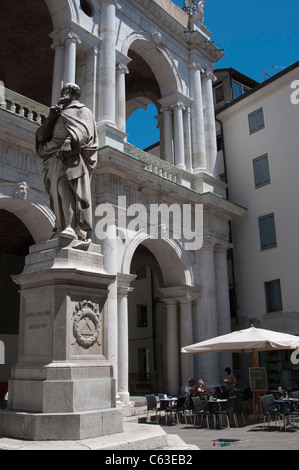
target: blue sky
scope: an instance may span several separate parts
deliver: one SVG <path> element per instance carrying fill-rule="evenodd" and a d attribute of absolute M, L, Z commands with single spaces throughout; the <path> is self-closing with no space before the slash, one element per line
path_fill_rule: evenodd
<path fill-rule="evenodd" d="M 225 56 L 222 60 L 215 64 L 215 68 L 225 68 L 232 67 L 256 80 L 261 82 L 282 70 L 281 68 L 287 67 L 299 60 L 299 0 L 260 0 L 256 3 L 252 0 L 206 0 L 204 24 L 212 33 L 212 39 L 217 47 L 224 49 Z M 154 124 L 153 116 L 157 113 L 155 107 L 151 105 L 146 112 L 140 111 L 127 122 L 128 141 L 140 148 L 144 148 L 159 140 L 159 132 L 153 128 Z M 178 6 L 183 7 L 184 0 L 173 0 Z M 152 128 L 151 132 L 144 133 L 144 128 Z M 137 123 L 142 120 L 142 132 Z"/>

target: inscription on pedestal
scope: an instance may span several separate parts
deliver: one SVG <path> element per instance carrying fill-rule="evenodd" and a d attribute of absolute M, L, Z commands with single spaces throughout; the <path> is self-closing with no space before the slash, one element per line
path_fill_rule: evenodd
<path fill-rule="evenodd" d="M 33 355 L 42 356 L 46 355 L 50 353 L 50 342 L 51 312 L 46 310 L 44 311 L 32 312 L 30 311 L 24 314 L 24 325 L 25 341 L 24 343 L 25 347 L 24 351 L 25 355 L 31 356 Z"/>

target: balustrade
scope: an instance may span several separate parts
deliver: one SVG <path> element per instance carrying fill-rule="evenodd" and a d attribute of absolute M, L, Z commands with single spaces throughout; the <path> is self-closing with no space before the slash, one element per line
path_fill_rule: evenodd
<path fill-rule="evenodd" d="M 28 120 L 32 122 L 36 122 L 37 124 L 41 124 L 43 120 L 48 114 L 49 108 L 35 101 L 16 92 L 3 87 L 2 88 L 0 108 L 3 109 Z"/>

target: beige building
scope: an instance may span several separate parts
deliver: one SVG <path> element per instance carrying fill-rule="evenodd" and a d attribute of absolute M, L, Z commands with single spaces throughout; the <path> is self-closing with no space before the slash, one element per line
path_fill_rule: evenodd
<path fill-rule="evenodd" d="M 222 133 L 223 145 L 217 154 L 224 159 L 230 201 L 237 203 L 246 208 L 247 212 L 241 219 L 232 221 L 232 230 L 234 278 L 233 285 L 236 301 L 235 327 L 246 329 L 252 322 L 255 326 L 298 335 L 299 331 L 298 267 L 299 263 L 297 246 L 298 230 L 297 178 L 298 168 L 298 113 L 299 109 L 296 97 L 298 93 L 298 74 L 299 66 L 298 62 L 242 94 L 235 100 L 218 107 L 216 114 L 219 138 Z M 278 352 L 260 356 L 261 363 L 267 366 L 269 387 L 274 389 L 280 386 L 289 387 L 298 385 L 298 367 L 290 362 L 290 352 Z M 248 78 L 244 83 L 248 86 Z"/>

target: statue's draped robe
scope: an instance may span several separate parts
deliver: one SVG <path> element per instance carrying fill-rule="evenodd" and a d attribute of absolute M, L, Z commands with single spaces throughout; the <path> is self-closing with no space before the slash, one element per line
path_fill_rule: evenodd
<path fill-rule="evenodd" d="M 58 118 L 53 122 L 48 119 L 42 125 L 37 132 L 37 152 L 43 161 L 44 167 L 44 175 L 45 187 L 50 197 L 50 204 L 56 216 L 57 231 L 61 231 L 65 226 L 65 222 L 60 197 L 58 193 L 58 182 L 60 178 L 66 175 L 67 181 L 71 188 L 74 194 L 76 205 L 76 227 L 88 232 L 92 230 L 92 216 L 90 180 L 91 174 L 97 163 L 97 157 L 98 141 L 96 128 L 93 116 L 90 110 L 84 105 L 77 101 L 74 101 L 62 110 Z M 69 156 L 62 161 L 58 155 L 62 145 L 67 137 L 71 138 L 72 151 Z"/>

